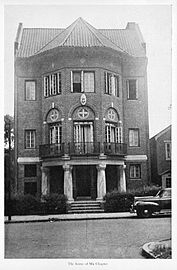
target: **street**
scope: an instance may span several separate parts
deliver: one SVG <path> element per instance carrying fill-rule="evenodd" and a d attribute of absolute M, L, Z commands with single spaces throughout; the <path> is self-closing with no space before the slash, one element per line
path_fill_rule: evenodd
<path fill-rule="evenodd" d="M 5 258 L 80 258 L 84 259 L 89 258 L 111 259 L 126 258 L 142 258 L 141 251 L 143 244 L 153 241 L 157 241 L 171 238 L 171 217 L 167 216 L 159 217 L 155 217 L 147 219 L 139 219 L 133 216 L 124 218 L 114 219 L 90 220 L 70 221 L 50 222 L 7 224 L 5 226 Z"/>

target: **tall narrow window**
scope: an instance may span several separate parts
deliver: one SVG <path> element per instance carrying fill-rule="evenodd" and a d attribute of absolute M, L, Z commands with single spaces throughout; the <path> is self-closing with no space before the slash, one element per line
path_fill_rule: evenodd
<path fill-rule="evenodd" d="M 52 124 L 49 126 L 50 140 L 50 144 L 60 144 L 62 141 L 62 128 L 61 124 L 57 123 L 58 124 L 54 123 L 56 124 Z"/>
<path fill-rule="evenodd" d="M 127 85 L 127 95 L 129 100 L 136 100 L 138 98 L 137 87 L 137 80 L 135 79 L 130 79 L 126 81 Z"/>
<path fill-rule="evenodd" d="M 134 164 L 130 165 L 130 171 L 129 169 L 130 178 L 133 179 L 140 179 L 141 177 L 141 165 L 139 164 Z"/>
<path fill-rule="evenodd" d="M 33 149 L 35 148 L 36 132 L 35 130 L 25 130 L 25 148 L 28 149 Z"/>
<path fill-rule="evenodd" d="M 34 101 L 36 98 L 36 85 L 35 81 L 25 81 L 25 100 L 28 101 Z"/>
<path fill-rule="evenodd" d="M 117 75 L 112 74 L 107 72 L 104 73 L 104 77 L 105 83 L 104 81 L 105 89 L 105 93 L 111 95 L 113 95 L 119 97 L 119 76 Z"/>
<path fill-rule="evenodd" d="M 139 129 L 129 129 L 129 146 L 139 146 L 140 142 L 139 141 Z"/>
<path fill-rule="evenodd" d="M 122 141 L 122 134 L 121 127 L 118 127 L 114 124 L 110 123 L 106 123 L 105 128 L 105 142 L 108 143 L 121 143 Z"/>
<path fill-rule="evenodd" d="M 50 75 L 44 77 L 44 96 L 47 97 L 56 95 L 61 94 L 61 74 L 60 72 L 58 73 L 54 73 Z"/>
<path fill-rule="evenodd" d="M 165 142 L 165 152 L 166 160 L 171 160 L 171 142 Z"/>

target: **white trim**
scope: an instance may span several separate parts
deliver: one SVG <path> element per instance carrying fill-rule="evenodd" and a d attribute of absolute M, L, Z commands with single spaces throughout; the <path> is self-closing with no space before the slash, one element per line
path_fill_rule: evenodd
<path fill-rule="evenodd" d="M 125 158 L 126 161 L 139 161 L 137 160 L 143 161 L 147 160 L 147 155 L 127 155 Z"/>
<path fill-rule="evenodd" d="M 35 163 L 40 162 L 40 158 L 38 157 L 19 157 L 17 160 L 18 163 Z"/>

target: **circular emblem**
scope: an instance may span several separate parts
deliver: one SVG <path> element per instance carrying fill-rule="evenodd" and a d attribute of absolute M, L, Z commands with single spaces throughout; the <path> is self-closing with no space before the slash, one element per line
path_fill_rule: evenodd
<path fill-rule="evenodd" d="M 53 109 L 50 113 L 50 117 L 51 121 L 56 121 L 57 120 L 59 115 L 58 116 L 58 111 L 55 109 Z"/>
<path fill-rule="evenodd" d="M 89 112 L 84 108 L 81 108 L 78 112 L 78 114 L 79 118 L 84 119 L 85 119 L 89 116 Z"/>
<path fill-rule="evenodd" d="M 85 105 L 86 103 L 86 95 L 84 94 L 82 94 L 80 98 L 81 105 Z"/>
<path fill-rule="evenodd" d="M 111 108 L 108 112 L 108 118 L 111 120 L 115 120 L 116 115 L 114 110 L 112 109 Z"/>

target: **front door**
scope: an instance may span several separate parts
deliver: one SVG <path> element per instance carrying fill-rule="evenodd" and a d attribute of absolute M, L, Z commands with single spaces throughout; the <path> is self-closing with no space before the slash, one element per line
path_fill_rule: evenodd
<path fill-rule="evenodd" d="M 76 166 L 75 170 L 76 183 L 76 187 L 77 197 L 90 197 L 91 195 L 91 182 L 90 167 L 88 166 L 84 166 L 85 165 L 81 166 Z"/>

